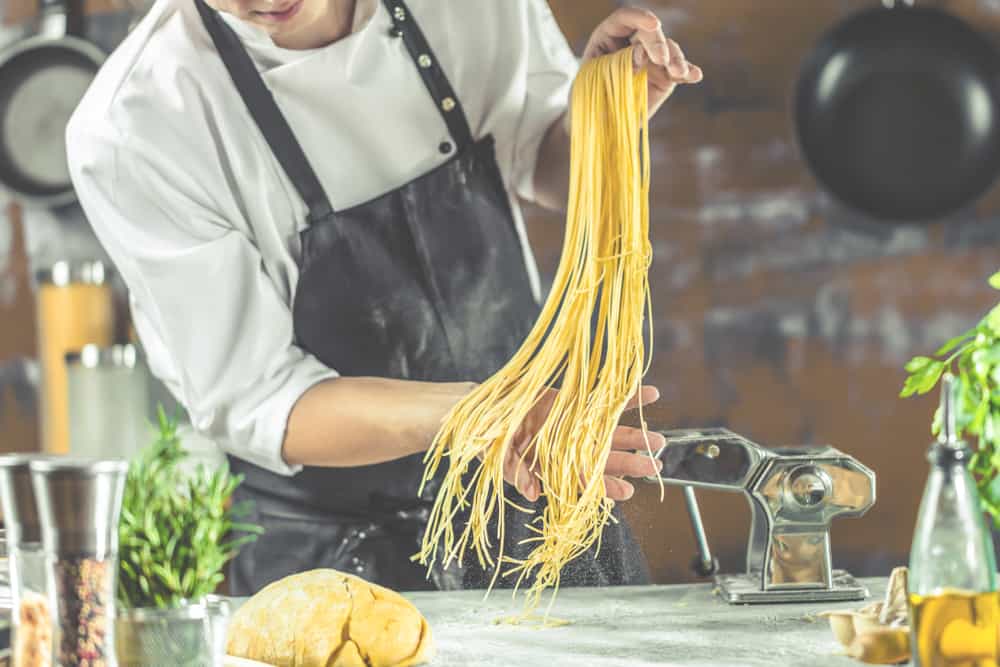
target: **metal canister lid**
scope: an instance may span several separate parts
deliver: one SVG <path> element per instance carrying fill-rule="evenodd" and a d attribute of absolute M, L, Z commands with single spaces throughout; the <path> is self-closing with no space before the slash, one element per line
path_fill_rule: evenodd
<path fill-rule="evenodd" d="M 41 461 L 32 461 L 30 465 L 33 487 L 36 495 L 42 527 L 43 540 L 46 550 L 59 554 L 91 555 L 105 557 L 117 551 L 117 531 L 128 464 L 125 460 L 99 460 L 59 457 Z"/>
<path fill-rule="evenodd" d="M 131 369 L 136 367 L 138 359 L 138 350 L 133 344 L 114 345 L 106 347 L 89 344 L 83 347 L 80 351 L 66 353 L 65 360 L 67 365 L 79 365 L 89 369 L 103 367 L 110 367 Z"/>
<path fill-rule="evenodd" d="M 42 542 L 41 522 L 31 478 L 30 465 L 32 461 L 46 459 L 50 455 L 38 454 L 12 454 L 0 456 L 0 498 L 3 508 L 8 540 L 11 544 L 18 545 Z"/>
<path fill-rule="evenodd" d="M 65 474 L 82 477 L 103 474 L 125 473 L 128 469 L 128 461 L 121 459 L 91 459 L 61 456 L 32 460 L 29 468 L 34 472 L 50 474 Z"/>
<path fill-rule="evenodd" d="M 52 285 L 62 287 L 72 284 L 104 285 L 111 271 L 100 260 L 73 261 L 59 260 L 49 267 L 37 271 L 35 275 L 37 283 L 41 285 Z"/>

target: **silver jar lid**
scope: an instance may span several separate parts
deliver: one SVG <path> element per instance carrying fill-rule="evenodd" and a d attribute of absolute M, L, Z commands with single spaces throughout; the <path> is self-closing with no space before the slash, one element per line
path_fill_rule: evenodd
<path fill-rule="evenodd" d="M 3 508 L 8 541 L 14 545 L 37 543 L 42 542 L 41 522 L 31 478 L 30 465 L 32 461 L 43 460 L 51 456 L 43 454 L 12 454 L 0 456 L 0 496 Z"/>
<path fill-rule="evenodd" d="M 93 555 L 102 558 L 117 552 L 117 533 L 128 463 L 123 460 L 102 460 L 59 457 L 40 461 L 32 461 L 30 465 L 33 487 L 36 495 L 42 527 L 43 542 L 47 551 L 58 554 Z"/>
<path fill-rule="evenodd" d="M 35 275 L 37 283 L 41 285 L 52 285 L 62 287 L 73 284 L 104 285 L 110 272 L 104 264 L 98 260 L 76 261 L 60 260 L 48 267 L 37 271 Z"/>
<path fill-rule="evenodd" d="M 30 468 L 33 472 L 52 474 L 65 474 L 80 477 L 105 474 L 124 473 L 128 471 L 128 461 L 121 459 L 91 459 L 62 456 L 55 456 L 31 461 Z"/>
<path fill-rule="evenodd" d="M 87 344 L 79 352 L 70 352 L 65 355 L 65 361 L 67 365 L 79 365 L 89 369 L 103 367 L 110 367 L 131 369 L 136 367 L 138 359 L 138 350 L 133 344 L 114 345 L 106 347 L 102 347 L 92 344 Z"/>

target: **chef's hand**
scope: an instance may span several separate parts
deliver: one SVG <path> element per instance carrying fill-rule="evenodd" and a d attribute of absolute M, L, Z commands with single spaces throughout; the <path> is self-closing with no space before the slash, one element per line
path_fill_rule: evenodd
<path fill-rule="evenodd" d="M 604 476 L 606 497 L 616 501 L 628 500 L 634 493 L 634 486 L 622 477 L 642 477 L 656 474 L 662 466 L 660 462 L 635 451 L 644 452 L 647 448 L 646 438 L 641 429 L 619 425 L 613 434 L 612 451 L 608 457 Z M 532 456 L 528 450 L 533 435 L 538 431 L 552 407 L 557 391 L 548 389 L 527 417 L 515 435 L 504 466 L 504 477 L 507 482 L 516 486 L 519 492 L 529 501 L 536 501 L 542 491 L 540 481 L 531 466 Z M 633 397 L 626 406 L 626 411 L 655 402 L 659 397 L 659 391 L 653 386 L 643 386 L 638 397 Z M 662 435 L 648 431 L 648 447 L 655 452 L 666 444 Z"/>
<path fill-rule="evenodd" d="M 678 84 L 696 84 L 704 78 L 701 68 L 687 61 L 679 45 L 664 35 L 660 20 L 652 11 L 637 8 L 627 7 L 616 10 L 598 26 L 590 38 L 583 54 L 584 61 L 621 50 L 635 44 L 634 57 L 636 67 L 648 66 L 649 104 L 649 115 L 653 115 L 670 96 Z"/>

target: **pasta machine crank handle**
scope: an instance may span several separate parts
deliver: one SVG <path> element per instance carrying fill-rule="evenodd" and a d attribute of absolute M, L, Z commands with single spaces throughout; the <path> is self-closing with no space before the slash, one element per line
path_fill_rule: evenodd
<path fill-rule="evenodd" d="M 691 563 L 691 569 L 698 576 L 704 578 L 713 576 L 719 572 L 720 567 L 718 559 L 712 555 L 708 542 L 694 489 L 692 486 L 683 486 L 683 492 L 698 551 Z"/>

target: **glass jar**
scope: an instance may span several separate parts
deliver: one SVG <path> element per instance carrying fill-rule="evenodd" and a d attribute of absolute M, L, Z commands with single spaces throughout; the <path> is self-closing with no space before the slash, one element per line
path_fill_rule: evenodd
<path fill-rule="evenodd" d="M 12 642 L 13 667 L 48 667 L 52 664 L 53 642 L 53 620 L 47 581 L 47 565 L 44 550 L 40 542 L 16 544 L 11 552 L 14 606 L 14 634 Z"/>
<path fill-rule="evenodd" d="M 110 456 L 132 460 L 152 438 L 151 421 L 155 423 L 155 410 L 151 409 L 149 393 L 151 381 L 147 365 L 133 345 L 117 345 L 106 347 L 87 345 L 82 350 L 65 355 L 68 392 L 69 453 L 74 457 L 105 458 Z"/>
<path fill-rule="evenodd" d="M 199 604 L 169 609 L 144 608 L 123 610 L 117 620 L 116 637 L 116 650 L 119 667 L 157 667 L 161 665 L 171 665 L 177 667 L 211 667 L 213 663 L 211 655 L 212 651 L 205 608 Z"/>
<path fill-rule="evenodd" d="M 5 556 L 9 566 L 3 570 L 8 575 L 11 609 L 11 656 L 14 667 L 51 667 L 53 654 L 53 621 L 45 556 L 41 540 L 41 527 L 30 472 L 30 462 L 41 457 L 34 455 L 9 455 L 0 457 L 0 495 L 6 528 L 5 532 L 6 544 Z"/>
<path fill-rule="evenodd" d="M 109 347 L 114 335 L 114 295 L 109 280 L 109 270 L 99 261 L 59 261 L 37 273 L 37 306 L 38 356 L 42 379 L 40 386 L 41 437 L 43 452 L 65 455 L 69 450 L 70 440 L 68 385 L 65 357 L 67 353 L 77 352 L 89 343 Z"/>
<path fill-rule="evenodd" d="M 222 667 L 226 652 L 230 607 L 229 601 L 219 595 L 208 595 L 203 598 L 202 603 L 206 609 L 209 637 L 211 649 L 211 667 Z"/>
<path fill-rule="evenodd" d="M 51 555 L 49 561 L 56 611 L 56 660 L 59 667 L 107 667 L 114 664 L 113 639 L 113 625 L 115 613 L 115 594 L 117 558 L 111 554 L 70 555 Z"/>
<path fill-rule="evenodd" d="M 95 461 L 54 458 L 43 461 L 33 461 L 30 466 L 33 485 L 39 506 L 51 604 L 54 611 L 55 663 L 61 667 L 115 667 L 114 634 L 115 602 L 118 562 L 118 527 L 127 466 L 125 461 Z"/>

